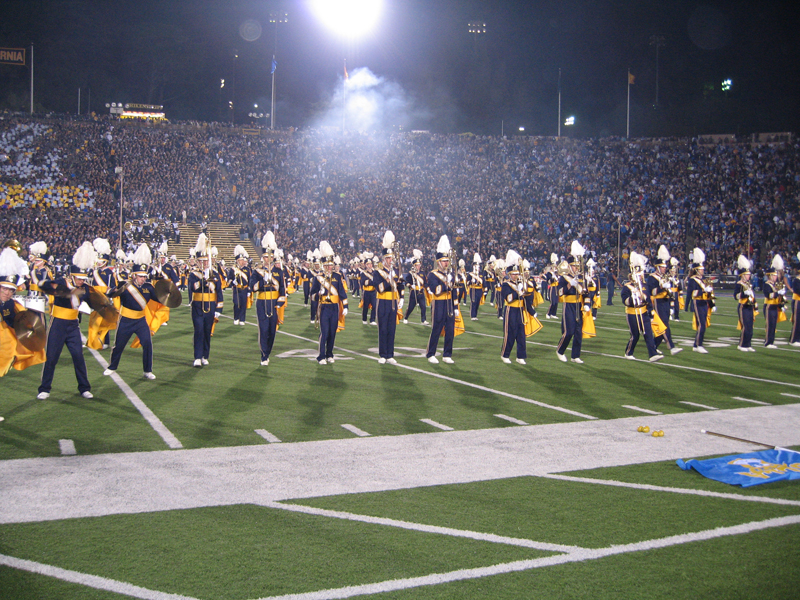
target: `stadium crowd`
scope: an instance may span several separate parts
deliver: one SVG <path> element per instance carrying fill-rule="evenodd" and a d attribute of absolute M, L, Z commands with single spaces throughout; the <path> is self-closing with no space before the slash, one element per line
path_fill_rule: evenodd
<path fill-rule="evenodd" d="M 694 245 L 705 249 L 709 273 L 732 273 L 739 253 L 752 255 L 757 264 L 767 264 L 774 253 L 793 257 L 800 246 L 800 212 L 798 208 L 800 144 L 790 141 L 767 145 L 728 143 L 701 145 L 690 139 L 644 140 L 605 139 L 587 140 L 520 137 L 507 138 L 419 133 L 347 133 L 312 130 L 257 131 L 258 135 L 194 124 L 146 126 L 107 120 L 34 119 L 8 115 L 0 121 L 0 237 L 18 239 L 24 247 L 38 240 L 47 241 L 53 256 L 67 258 L 81 242 L 101 236 L 118 245 L 120 192 L 124 200 L 124 220 L 152 219 L 164 224 L 156 231 L 141 225 L 125 233 L 124 247 L 130 251 L 139 239 L 175 240 L 180 222 L 223 221 L 240 225 L 241 237 L 259 241 L 270 228 L 286 252 L 303 255 L 325 238 L 347 259 L 360 250 L 376 250 L 386 229 L 394 230 L 404 256 L 415 247 L 430 255 L 438 237 L 446 232 L 468 264 L 477 250 L 485 259 L 513 248 L 542 268 L 553 251 L 564 256 L 574 238 L 595 254 L 599 263 L 615 264 L 619 236 L 623 257 L 633 250 L 650 256 L 663 242 L 684 266 Z"/>

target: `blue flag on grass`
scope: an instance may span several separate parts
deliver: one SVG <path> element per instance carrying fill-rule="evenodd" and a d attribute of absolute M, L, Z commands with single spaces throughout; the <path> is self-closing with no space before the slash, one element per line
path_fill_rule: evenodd
<path fill-rule="evenodd" d="M 684 470 L 694 469 L 704 476 L 724 483 L 746 487 L 772 482 L 786 480 L 800 479 L 800 453 L 780 448 L 776 449 L 704 460 L 691 459 L 687 461 L 677 460 L 677 465 Z"/>

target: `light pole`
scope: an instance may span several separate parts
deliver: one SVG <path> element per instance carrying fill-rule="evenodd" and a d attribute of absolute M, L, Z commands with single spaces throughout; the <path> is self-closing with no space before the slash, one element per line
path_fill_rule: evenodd
<path fill-rule="evenodd" d="M 234 49 L 233 52 L 233 64 L 232 87 L 232 100 L 228 103 L 231 111 L 231 122 L 232 126 L 235 125 L 235 90 L 236 72 L 236 68 L 238 56 L 238 50 Z"/>
<path fill-rule="evenodd" d="M 123 168 L 119 166 L 115 168 L 115 172 L 119 177 L 120 188 L 119 209 L 119 233 L 118 244 L 120 249 L 122 249 L 123 223 Z"/>
<path fill-rule="evenodd" d="M 282 13 L 274 13 L 270 14 L 270 23 L 274 23 L 275 27 L 274 44 L 274 51 L 271 64 L 271 100 L 270 123 L 270 129 L 274 129 L 275 99 L 275 73 L 277 66 L 276 56 L 277 54 L 278 24 L 288 22 L 288 14 L 284 12 Z"/>
<path fill-rule="evenodd" d="M 472 34 L 474 39 L 474 50 L 477 51 L 477 42 L 479 35 L 487 33 L 487 27 L 485 22 L 481 20 L 476 20 L 468 22 L 468 33 Z"/>
<path fill-rule="evenodd" d="M 649 42 L 651 46 L 655 46 L 656 50 L 656 77 L 655 100 L 654 107 L 658 107 L 659 103 L 659 49 L 664 46 L 665 42 L 665 37 L 661 35 L 652 35 Z"/>

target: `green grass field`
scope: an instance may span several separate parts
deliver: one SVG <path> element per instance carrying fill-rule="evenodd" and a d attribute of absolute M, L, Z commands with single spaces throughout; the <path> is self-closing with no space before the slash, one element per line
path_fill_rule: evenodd
<path fill-rule="evenodd" d="M 567 473 L 588 481 L 550 477 L 520 477 L 367 493 L 352 493 L 255 505 L 237 505 L 0 524 L 0 598 L 184 598 L 243 600 L 274 597 L 335 598 L 358 595 L 385 598 L 794 598 L 800 584 L 800 485 L 780 482 L 742 491 L 678 469 L 672 460 L 629 465 Z M 739 353 L 733 300 L 722 297 L 706 338 L 707 356 L 691 352 L 692 330 L 688 312 L 672 325 L 674 339 L 686 351 L 655 364 L 621 359 L 629 335 L 620 305 L 599 309 L 596 338 L 584 340 L 583 365 L 563 364 L 554 357 L 561 323 L 543 320 L 544 329 L 528 340 L 528 366 L 501 363 L 502 323 L 486 303 L 477 322 L 466 320 L 467 333 L 455 338 L 454 365 L 430 365 L 424 358 L 429 329 L 420 325 L 418 312 L 397 330 L 397 366 L 377 365 L 377 328 L 363 325 L 354 299 L 345 330 L 337 335 L 337 363 L 320 367 L 315 361 L 317 332 L 294 295 L 267 368 L 260 365 L 256 326 L 237 327 L 225 316 L 217 326 L 208 367 L 193 369 L 190 309 L 173 308 L 171 322 L 154 337 L 156 381 L 142 379 L 141 350 L 125 350 L 118 374 L 133 392 L 126 395 L 88 350 L 85 354 L 95 400 L 80 398 L 68 353 L 62 355 L 49 401 L 35 400 L 41 370 L 36 367 L 0 378 L 0 460 L 59 457 L 61 440 L 72 440 L 78 455 L 169 450 L 165 431 L 185 450 L 268 444 L 256 429 L 286 443 L 357 439 L 351 427 L 375 437 L 438 432 L 437 424 L 459 431 L 641 417 L 644 424 L 649 411 L 670 414 L 797 403 L 800 396 L 799 351 L 786 345 L 789 322 L 779 325 L 777 350 Z M 754 336 L 763 341 L 763 315 Z M 647 358 L 642 339 L 635 356 Z M 146 421 L 142 405 L 156 418 Z M 98 353 L 107 361 L 111 349 Z"/>

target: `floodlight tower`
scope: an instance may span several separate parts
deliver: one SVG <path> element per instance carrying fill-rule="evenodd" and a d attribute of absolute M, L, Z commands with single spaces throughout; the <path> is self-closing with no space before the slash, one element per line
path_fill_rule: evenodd
<path fill-rule="evenodd" d="M 474 20 L 467 23 L 468 29 L 468 33 L 473 34 L 474 44 L 474 50 L 477 51 L 477 45 L 479 36 L 487 34 L 487 25 L 485 21 L 479 20 Z"/>
<path fill-rule="evenodd" d="M 273 23 L 275 27 L 274 44 L 274 51 L 271 64 L 271 100 L 270 123 L 270 129 L 274 129 L 275 101 L 275 72 L 277 67 L 276 54 L 277 56 L 278 33 L 278 26 L 279 24 L 288 22 L 288 14 L 284 12 L 270 13 L 270 23 Z"/>

